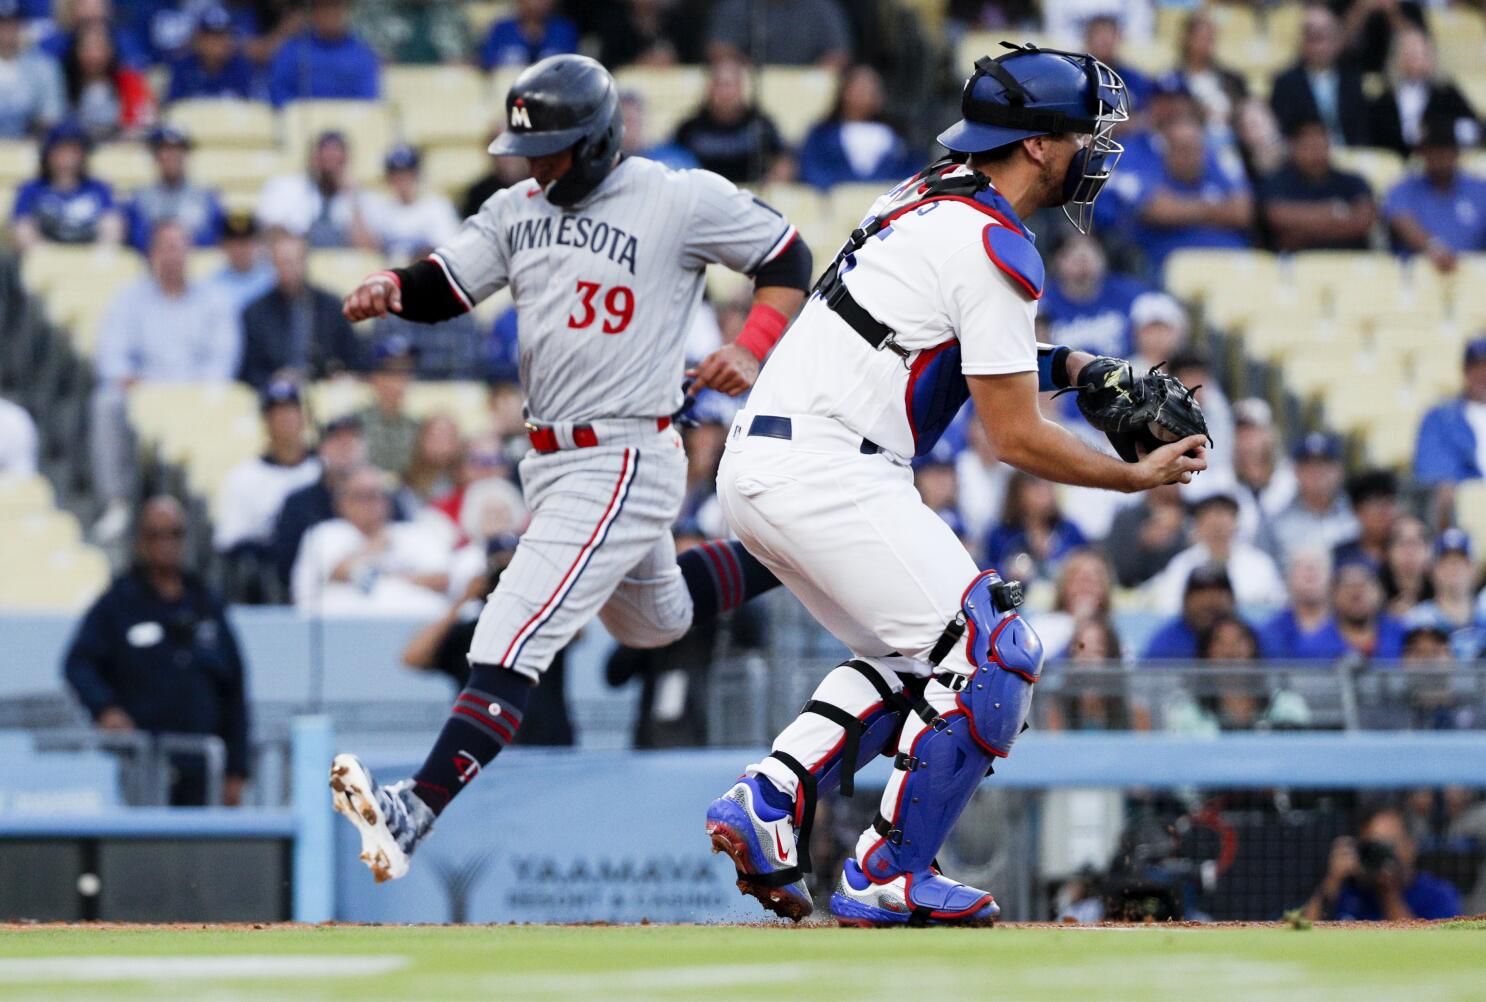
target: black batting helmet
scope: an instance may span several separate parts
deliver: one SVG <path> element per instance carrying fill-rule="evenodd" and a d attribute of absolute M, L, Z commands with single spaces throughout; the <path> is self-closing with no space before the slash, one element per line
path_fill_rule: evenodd
<path fill-rule="evenodd" d="M 514 82 L 506 98 L 506 130 L 488 147 L 491 154 L 528 157 L 548 156 L 572 148 L 573 166 L 547 190 L 547 198 L 556 205 L 572 206 L 594 190 L 614 166 L 624 132 L 617 88 L 611 74 L 598 62 L 582 55 L 564 54 L 543 59 L 524 70 Z"/>

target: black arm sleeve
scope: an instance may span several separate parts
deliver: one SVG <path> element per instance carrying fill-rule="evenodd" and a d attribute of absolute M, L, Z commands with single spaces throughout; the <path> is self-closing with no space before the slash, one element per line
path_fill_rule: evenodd
<path fill-rule="evenodd" d="M 798 289 L 804 293 L 810 290 L 813 262 L 811 253 L 803 240 L 797 236 L 783 251 L 757 269 L 753 275 L 755 288 L 772 287 L 786 287 Z"/>
<path fill-rule="evenodd" d="M 437 263 L 426 258 L 407 267 L 390 269 L 399 281 L 402 295 L 402 319 L 430 324 L 450 319 L 468 311 L 465 301 L 452 285 L 452 280 Z"/>

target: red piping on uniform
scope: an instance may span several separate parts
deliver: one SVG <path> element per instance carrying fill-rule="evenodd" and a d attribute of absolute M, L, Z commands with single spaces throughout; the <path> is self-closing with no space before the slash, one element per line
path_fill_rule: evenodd
<path fill-rule="evenodd" d="M 625 449 L 621 471 L 608 503 L 596 526 L 553 592 L 539 609 L 516 633 L 501 659 L 501 664 L 509 664 L 510 656 L 527 629 L 539 620 L 562 592 L 569 579 L 590 554 L 590 548 L 606 525 L 614 511 L 631 468 L 631 450 Z"/>
<path fill-rule="evenodd" d="M 1015 269 L 998 256 L 992 246 L 989 236 L 992 227 L 989 223 L 983 231 L 982 238 L 983 245 L 988 255 L 1001 271 L 1009 276 L 1021 286 L 1033 300 L 1041 300 L 1043 293 L 1041 289 L 1033 287 L 1030 282 Z"/>
<path fill-rule="evenodd" d="M 916 452 L 918 440 L 918 433 L 913 414 L 912 402 L 916 383 L 922 372 L 932 360 L 949 347 L 957 343 L 957 339 L 952 338 L 944 342 L 921 350 L 918 356 L 912 364 L 905 392 L 905 410 Z"/>
<path fill-rule="evenodd" d="M 843 749 L 846 738 L 846 730 L 842 727 L 842 736 L 830 750 L 806 770 L 812 774 Z M 803 820 L 803 788 L 797 783 L 796 791 L 795 814 L 797 827 Z M 866 720 L 875 713 L 884 707 L 883 701 L 878 701 L 867 708 L 856 717 L 865 725 Z M 842 769 L 848 768 L 847 764 L 843 762 Z"/>

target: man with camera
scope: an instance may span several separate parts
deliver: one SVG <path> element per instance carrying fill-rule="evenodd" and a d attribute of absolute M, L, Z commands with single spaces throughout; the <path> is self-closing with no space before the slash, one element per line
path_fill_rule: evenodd
<path fill-rule="evenodd" d="M 1448 881 L 1416 869 L 1418 849 L 1400 809 L 1385 806 L 1369 813 L 1360 825 L 1358 838 L 1340 837 L 1333 843 L 1326 875 L 1305 906 L 1303 916 L 1311 920 L 1367 921 L 1450 918 L 1461 914 L 1461 896 L 1457 888 Z"/>

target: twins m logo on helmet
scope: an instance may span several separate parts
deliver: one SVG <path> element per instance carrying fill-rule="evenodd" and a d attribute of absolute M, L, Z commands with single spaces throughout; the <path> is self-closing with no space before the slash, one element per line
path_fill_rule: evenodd
<path fill-rule="evenodd" d="M 513 102 L 510 110 L 509 123 L 510 128 L 532 129 L 532 124 L 529 112 L 520 98 Z"/>

